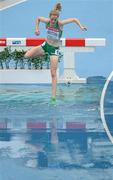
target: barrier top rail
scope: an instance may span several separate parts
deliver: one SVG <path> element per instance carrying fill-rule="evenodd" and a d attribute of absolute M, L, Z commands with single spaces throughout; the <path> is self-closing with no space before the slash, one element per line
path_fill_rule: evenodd
<path fill-rule="evenodd" d="M 106 40 L 105 38 L 61 38 L 61 46 L 68 47 L 72 47 L 76 46 L 83 47 L 98 46 L 105 46 Z M 47 38 L 0 38 L 0 46 L 37 46 L 42 44 L 46 39 Z"/>

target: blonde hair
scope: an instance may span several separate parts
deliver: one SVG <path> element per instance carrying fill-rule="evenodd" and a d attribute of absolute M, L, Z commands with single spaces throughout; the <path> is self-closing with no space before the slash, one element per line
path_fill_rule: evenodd
<path fill-rule="evenodd" d="M 62 9 L 61 3 L 57 3 L 54 7 L 53 10 L 50 11 L 49 16 L 50 17 L 52 15 L 57 15 L 59 17 L 60 12 Z"/>

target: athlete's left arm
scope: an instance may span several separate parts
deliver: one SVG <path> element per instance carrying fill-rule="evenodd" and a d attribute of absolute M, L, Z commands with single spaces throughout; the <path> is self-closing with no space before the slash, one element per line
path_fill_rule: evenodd
<path fill-rule="evenodd" d="M 79 28 L 80 26 L 81 30 L 86 31 L 88 29 L 86 27 L 82 25 L 78 19 L 74 18 L 67 18 L 69 19 L 59 21 L 59 25 L 63 25 L 71 23 L 73 23 L 73 22 L 77 24 L 78 26 L 79 24 Z"/>

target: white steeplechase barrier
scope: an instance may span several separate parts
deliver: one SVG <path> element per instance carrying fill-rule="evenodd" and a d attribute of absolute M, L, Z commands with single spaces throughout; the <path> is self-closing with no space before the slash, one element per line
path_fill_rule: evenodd
<path fill-rule="evenodd" d="M 76 70 L 75 55 L 76 53 L 87 52 L 94 52 L 96 46 L 105 46 L 105 39 L 103 38 L 94 38 L 78 39 L 74 39 L 68 38 L 70 39 L 64 39 L 63 46 L 61 48 L 64 54 L 64 70 L 63 74 L 59 77 L 59 82 L 62 83 L 67 83 L 65 82 L 74 83 L 86 83 L 86 79 L 84 78 L 78 78 L 80 77 L 76 74 Z"/>
<path fill-rule="evenodd" d="M 61 41 L 61 51 L 63 52 L 64 66 L 64 70 L 62 75 L 60 77 L 58 74 L 58 83 L 86 83 L 86 79 L 84 78 L 78 78 L 80 77 L 76 74 L 75 59 L 75 55 L 76 53 L 85 52 L 93 52 L 95 51 L 95 47 L 101 46 L 105 46 L 105 38 L 84 38 L 79 39 L 73 38 L 62 38 Z M 48 69 L 48 76 L 47 74 L 47 70 L 44 70 L 46 71 L 46 75 L 44 75 L 44 71 L 40 70 L 34 70 L 37 72 L 32 74 L 34 75 L 32 77 L 31 73 L 33 71 L 25 70 L 16 70 L 0 70 L 0 83 L 39 83 L 43 82 L 44 83 L 51 83 L 50 74 Z M 45 40 L 45 38 L 0 38 L 0 50 L 1 50 L 6 46 L 10 46 L 12 50 L 17 48 L 20 49 L 28 49 L 34 46 L 37 46 L 42 44 Z M 11 80 L 11 78 L 10 73 L 11 75 L 11 71 L 15 73 L 15 77 L 13 81 L 13 76 Z M 40 74 L 40 76 L 38 76 L 38 72 L 42 73 L 42 78 Z M 21 71 L 22 71 L 23 75 L 21 77 Z M 27 79 L 26 78 L 26 77 L 31 77 Z M 46 80 L 41 80 L 44 78 Z M 47 78 L 44 77 L 46 76 Z M 20 76 L 19 74 L 20 72 Z M 16 78 L 17 76 L 17 80 Z"/>

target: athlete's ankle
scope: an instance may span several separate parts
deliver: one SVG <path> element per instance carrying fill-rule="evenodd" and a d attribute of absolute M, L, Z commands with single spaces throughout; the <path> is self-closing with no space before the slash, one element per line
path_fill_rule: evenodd
<path fill-rule="evenodd" d="M 54 100 L 52 101 L 56 100 L 56 96 L 51 96 L 51 100 Z"/>

